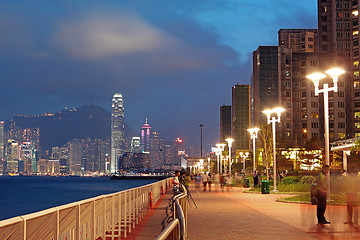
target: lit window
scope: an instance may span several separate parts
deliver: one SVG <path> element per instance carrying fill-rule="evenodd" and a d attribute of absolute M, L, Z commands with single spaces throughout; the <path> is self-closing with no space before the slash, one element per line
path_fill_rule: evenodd
<path fill-rule="evenodd" d="M 354 67 L 358 67 L 359 65 L 359 61 L 354 61 Z"/>
<path fill-rule="evenodd" d="M 345 137 L 345 133 L 338 133 L 338 138 L 340 139 L 344 139 Z"/>
<path fill-rule="evenodd" d="M 360 133 L 355 133 L 355 137 L 360 137 Z"/>
<path fill-rule="evenodd" d="M 352 12 L 352 16 L 355 17 L 359 16 L 358 15 L 358 10 L 353 10 Z"/>
<path fill-rule="evenodd" d="M 354 73 L 354 77 L 359 77 L 359 71 L 355 71 Z"/>
<path fill-rule="evenodd" d="M 360 112 L 355 112 L 355 118 L 360 118 Z"/>
<path fill-rule="evenodd" d="M 355 128 L 360 128 L 360 122 L 356 122 L 358 123 L 355 123 Z"/>
<path fill-rule="evenodd" d="M 354 31 L 353 32 L 353 36 L 358 36 L 359 32 L 358 30 Z"/>
<path fill-rule="evenodd" d="M 360 86 L 359 81 L 354 81 L 354 87 L 359 87 Z"/>

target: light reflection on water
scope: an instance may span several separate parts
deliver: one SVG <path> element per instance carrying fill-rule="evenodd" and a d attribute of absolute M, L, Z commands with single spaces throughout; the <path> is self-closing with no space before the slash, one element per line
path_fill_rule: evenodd
<path fill-rule="evenodd" d="M 105 194 L 121 191 L 127 189 L 136 187 L 154 182 L 151 180 L 112 180 L 108 177 L 34 177 L 26 177 L 18 176 L 14 177 L 6 176 L 0 176 L 0 220 L 2 220 L 43 210 L 49 208 Z"/>

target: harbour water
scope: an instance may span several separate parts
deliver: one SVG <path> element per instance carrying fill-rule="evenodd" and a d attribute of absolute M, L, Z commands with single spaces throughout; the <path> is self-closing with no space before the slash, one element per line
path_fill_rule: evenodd
<path fill-rule="evenodd" d="M 153 180 L 112 180 L 108 177 L 65 177 L 23 176 L 0 176 L 0 220 L 2 220 L 43 210 L 49 208 L 62 205 L 81 200 L 105 194 L 112 193 L 156 182 Z"/>

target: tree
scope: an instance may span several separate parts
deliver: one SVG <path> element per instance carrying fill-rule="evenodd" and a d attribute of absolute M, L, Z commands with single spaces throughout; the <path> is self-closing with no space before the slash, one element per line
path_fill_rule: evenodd
<path fill-rule="evenodd" d="M 261 130 L 259 131 L 258 135 L 260 143 L 260 147 L 262 148 L 262 160 L 263 166 L 264 164 L 266 168 L 267 180 L 269 180 L 268 171 L 269 173 L 269 162 L 272 158 L 272 150 L 273 152 L 272 139 L 273 139 L 272 134 L 271 125 L 262 123 L 260 127 Z"/>

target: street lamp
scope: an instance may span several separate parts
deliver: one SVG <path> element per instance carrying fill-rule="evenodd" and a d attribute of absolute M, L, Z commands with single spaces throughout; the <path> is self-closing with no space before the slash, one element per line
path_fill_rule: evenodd
<path fill-rule="evenodd" d="M 250 134 L 251 138 L 253 141 L 253 172 L 255 172 L 255 167 L 256 169 L 255 162 L 255 141 L 258 136 L 258 132 L 260 129 L 256 127 L 255 128 L 251 128 L 247 130 Z"/>
<path fill-rule="evenodd" d="M 231 152 L 232 144 L 234 141 L 235 140 L 231 138 L 228 138 L 224 140 L 227 141 L 229 149 L 229 174 L 231 177 Z"/>
<path fill-rule="evenodd" d="M 273 191 L 277 191 L 276 186 L 276 138 L 275 127 L 275 123 L 280 123 L 280 116 L 283 111 L 285 111 L 285 109 L 280 107 L 276 107 L 278 108 L 264 110 L 263 113 L 265 113 L 267 116 L 267 122 L 268 124 L 272 123 L 273 141 L 273 179 L 274 179 L 273 183 L 274 189 Z M 275 116 L 271 117 L 271 116 L 274 113 L 278 114 L 277 115 L 277 119 Z"/>
<path fill-rule="evenodd" d="M 246 167 L 245 165 L 246 159 L 249 155 L 249 153 L 248 152 L 242 153 L 244 152 L 240 152 L 240 156 L 243 160 L 243 170 L 245 175 L 245 171 Z"/>
<path fill-rule="evenodd" d="M 328 96 L 328 92 L 332 91 L 337 92 L 338 90 L 338 77 L 345 72 L 344 70 L 337 68 L 333 68 L 324 72 L 329 75 L 330 75 L 333 80 L 333 87 L 329 87 L 327 83 L 323 84 L 323 89 L 319 89 L 319 84 L 320 80 L 326 77 L 326 75 L 321 73 L 313 73 L 306 76 L 306 77 L 314 82 L 315 90 L 315 96 L 319 96 L 319 93 L 324 93 L 324 111 L 325 133 L 325 164 L 330 166 L 329 149 L 329 112 L 328 107 L 329 109 Z M 330 170 L 326 177 L 327 187 L 327 200 L 329 200 L 330 194 Z"/>
<path fill-rule="evenodd" d="M 220 172 L 218 173 L 222 173 L 222 150 L 223 152 L 226 144 L 218 144 L 215 146 L 217 146 L 219 150 L 220 160 Z"/>

